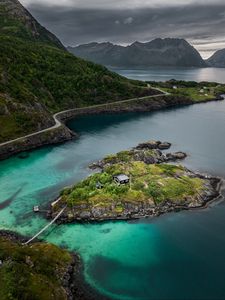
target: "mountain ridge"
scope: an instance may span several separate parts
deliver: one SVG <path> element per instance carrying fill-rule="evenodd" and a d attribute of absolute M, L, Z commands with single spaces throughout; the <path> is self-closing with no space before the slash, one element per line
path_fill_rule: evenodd
<path fill-rule="evenodd" d="M 149 42 L 143 43 L 137 41 L 127 46 L 116 45 L 109 42 L 99 43 L 93 42 L 88 44 L 80 45 L 76 47 L 67 47 L 68 51 L 82 58 L 108 66 L 123 67 L 137 67 L 168 66 L 198 67 L 206 67 L 206 63 L 202 58 L 197 50 L 184 39 L 166 38 L 164 39 L 158 38 Z"/>
<path fill-rule="evenodd" d="M 216 51 L 211 57 L 206 60 L 207 64 L 212 67 L 224 68 L 225 66 L 225 49 L 221 49 L 221 50 Z"/>
<path fill-rule="evenodd" d="M 0 17 L 2 17 L 2 20 L 0 24 L 0 34 L 8 34 L 13 35 L 16 37 L 21 37 L 29 39 L 33 38 L 34 41 L 47 42 L 62 49 L 66 49 L 65 48 L 58 38 L 39 23 L 29 12 L 26 8 L 22 6 L 18 0 L 1 0 L 0 5 Z M 24 27 L 19 24 L 12 24 L 11 21 L 20 22 L 24 25 Z M 8 26 L 4 26 L 4 23 L 9 23 Z"/>

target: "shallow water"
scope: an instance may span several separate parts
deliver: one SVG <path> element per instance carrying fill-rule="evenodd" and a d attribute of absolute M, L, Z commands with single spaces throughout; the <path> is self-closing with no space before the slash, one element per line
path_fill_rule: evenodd
<path fill-rule="evenodd" d="M 103 224 L 90 224 L 82 225 L 76 224 L 53 226 L 42 237 L 49 241 L 80 253 L 85 263 L 85 279 L 99 291 L 115 299 L 194 299 L 225 299 L 225 236 L 224 232 L 225 222 L 225 203 L 223 201 L 204 210 L 189 212 L 171 213 L 158 218 L 132 222 L 107 222 Z M 69 126 L 79 132 L 81 138 L 56 147 L 48 147 L 31 152 L 29 158 L 23 160 L 15 157 L 0 163 L 0 228 L 13 230 L 22 234 L 33 235 L 47 222 L 39 215 L 34 215 L 32 209 L 35 204 L 44 208 L 48 201 L 55 198 L 62 187 L 73 183 L 87 176 L 90 172 L 87 167 L 89 163 L 111 153 L 134 146 L 138 143 L 150 139 L 166 140 L 173 143 L 172 150 L 186 151 L 189 155 L 184 164 L 193 169 L 225 177 L 225 101 L 197 105 L 151 113 L 111 115 L 85 116 L 70 122 Z"/>
<path fill-rule="evenodd" d="M 171 79 L 183 80 L 188 81 L 195 81 L 199 82 L 204 81 L 212 81 L 220 83 L 225 83 L 225 68 L 181 68 L 183 67 L 178 68 L 168 67 L 169 68 L 161 67 L 156 68 L 142 69 L 130 69 L 112 68 L 110 69 L 118 73 L 131 79 L 135 79 L 147 81 L 167 81 Z"/>

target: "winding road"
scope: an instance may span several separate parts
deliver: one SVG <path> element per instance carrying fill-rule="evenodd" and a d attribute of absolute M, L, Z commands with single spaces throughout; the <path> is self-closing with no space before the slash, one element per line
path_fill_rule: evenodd
<path fill-rule="evenodd" d="M 151 96 L 147 96 L 138 98 L 135 98 L 124 100 L 112 102 L 90 106 L 78 108 L 71 109 L 62 111 L 54 114 L 53 117 L 55 124 L 52 126 L 47 128 L 30 134 L 14 139 L 4 142 L 0 144 L 0 148 L 2 146 L 8 145 L 15 142 L 20 141 L 21 141 L 26 138 L 27 138 L 43 133 L 53 130 L 63 125 L 63 124 L 60 119 L 60 115 L 62 115 L 68 112 L 78 111 L 86 109 L 91 109 L 101 107 L 103 107 L 107 105 L 118 104 L 123 103 L 127 103 L 138 100 L 143 100 L 145 99 L 158 97 L 162 96 L 162 92 L 164 97 L 165 96 L 171 95 L 170 94 L 161 90 L 157 88 L 154 88 L 154 89 L 159 91 L 161 94 Z"/>

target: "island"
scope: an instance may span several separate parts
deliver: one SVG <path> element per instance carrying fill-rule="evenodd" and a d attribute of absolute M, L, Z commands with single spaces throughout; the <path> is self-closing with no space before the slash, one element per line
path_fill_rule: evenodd
<path fill-rule="evenodd" d="M 122 151 L 116 154 L 107 156 L 102 160 L 94 163 L 89 166 L 94 173 L 87 177 L 87 178 L 71 187 L 63 189 L 58 199 L 51 204 L 50 218 L 54 218 L 63 207 L 64 211 L 57 222 L 64 223 L 77 221 L 82 222 L 114 220 L 129 220 L 141 218 L 158 216 L 164 213 L 175 211 L 191 209 L 203 207 L 210 201 L 219 197 L 221 179 L 205 175 L 196 173 L 179 164 L 175 163 L 185 158 L 187 154 L 183 152 L 177 152 L 173 153 L 167 152 L 171 145 L 169 142 L 149 141 L 141 144 L 130 150 Z"/>

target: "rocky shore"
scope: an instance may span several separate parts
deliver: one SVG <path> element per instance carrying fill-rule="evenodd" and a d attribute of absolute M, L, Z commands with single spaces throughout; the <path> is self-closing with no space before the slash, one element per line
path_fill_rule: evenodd
<path fill-rule="evenodd" d="M 51 130 L 34 135 L 30 137 L 26 137 L 20 140 L 11 143 L 0 145 L 0 160 L 3 160 L 8 158 L 19 153 L 32 150 L 38 148 L 48 145 L 53 144 L 57 144 L 65 142 L 70 140 L 77 136 L 77 135 L 68 128 L 66 126 L 62 125 L 62 126 L 55 128 Z"/>
<path fill-rule="evenodd" d="M 174 162 L 185 159 L 187 156 L 187 154 L 181 151 L 172 153 L 163 153 L 162 150 L 167 150 L 171 147 L 171 143 L 167 142 L 156 141 L 152 140 L 144 143 L 142 143 L 127 152 L 128 151 L 121 152 L 119 156 L 110 155 L 104 159 L 93 163 L 88 167 L 93 170 L 98 169 L 102 170 L 106 167 L 121 161 L 123 154 L 128 156 L 136 161 L 142 161 L 147 164 L 157 164 L 170 162 Z"/>
<path fill-rule="evenodd" d="M 138 203 L 132 204 L 128 203 L 124 203 L 125 209 L 122 213 L 112 213 L 115 207 L 114 203 L 109 209 L 103 208 L 95 208 L 89 209 L 89 205 L 84 205 L 76 206 L 72 209 L 67 209 L 57 222 L 59 224 L 75 222 L 97 222 L 121 220 L 131 220 L 147 218 L 152 217 L 157 217 L 165 213 L 182 211 L 183 210 L 189 210 L 203 208 L 207 206 L 208 202 L 217 199 L 220 195 L 220 189 L 221 179 L 202 175 L 193 173 L 189 171 L 187 172 L 194 178 L 200 178 L 206 180 L 207 182 L 205 186 L 206 190 L 197 197 L 190 202 L 189 200 L 181 204 L 168 201 L 155 206 L 152 202 L 148 203 Z M 54 212 L 51 212 L 51 217 L 55 216 Z"/>
<path fill-rule="evenodd" d="M 168 153 L 164 153 L 159 149 L 166 149 L 170 148 L 171 144 L 166 142 L 153 141 L 140 144 L 131 150 L 119 152 L 115 155 L 111 155 L 98 162 L 91 164 L 89 168 L 100 170 L 100 176 L 106 171 L 114 168 L 119 165 L 125 166 L 125 170 L 128 164 L 137 165 L 138 169 L 147 166 L 152 165 L 152 169 L 156 173 L 148 183 L 144 177 L 142 182 L 132 182 L 132 184 L 142 186 L 140 192 L 145 189 L 151 187 L 152 181 L 155 185 L 155 177 L 157 180 L 157 185 L 158 191 L 153 185 L 153 191 L 151 195 L 143 199 L 143 195 L 137 194 L 137 199 L 129 200 L 127 194 L 121 194 L 121 199 L 117 200 L 107 192 L 105 197 L 110 197 L 107 201 L 101 196 L 104 192 L 99 192 L 99 199 L 104 199 L 94 204 L 91 198 L 86 201 L 79 200 L 72 205 L 68 201 L 68 205 L 58 221 L 60 223 L 65 223 L 77 221 L 80 222 L 99 222 L 109 220 L 128 220 L 158 216 L 164 213 L 205 207 L 208 202 L 220 197 L 220 191 L 221 179 L 193 172 L 182 166 L 164 164 L 171 161 L 176 162 L 188 156 L 184 152 Z M 50 217 L 53 218 L 59 210 L 66 202 L 69 196 L 76 190 L 76 186 L 65 191 L 51 208 Z M 153 197 L 157 197 L 165 188 L 169 196 L 165 196 L 162 201 L 158 201 Z M 187 189 L 188 193 L 180 194 L 180 197 L 173 197 L 174 192 L 178 189 L 183 190 Z M 92 179 L 87 179 L 90 180 L 77 187 L 81 190 L 83 186 L 87 185 Z M 195 189 L 196 184 L 201 186 L 199 189 Z M 160 168 L 165 169 L 160 175 Z M 128 193 L 134 190 L 131 186 Z M 192 183 L 194 191 L 190 191 Z M 96 192 L 93 189 L 89 194 Z M 133 181 L 137 180 L 133 177 Z M 143 176 L 142 173 L 139 177 Z"/>

